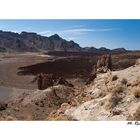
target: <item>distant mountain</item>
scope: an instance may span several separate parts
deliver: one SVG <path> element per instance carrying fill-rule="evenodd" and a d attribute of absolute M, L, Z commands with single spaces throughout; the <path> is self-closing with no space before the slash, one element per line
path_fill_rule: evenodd
<path fill-rule="evenodd" d="M 83 48 L 83 51 L 86 52 L 94 52 L 98 51 L 98 49 L 94 47 L 87 47 Z"/>
<path fill-rule="evenodd" d="M 73 41 L 68 41 L 60 37 L 59 35 L 55 34 L 49 37 L 43 36 L 40 35 L 36 33 L 26 32 L 17 33 L 11 32 L 0 31 L 0 52 L 31 52 L 50 51 L 69 52 L 81 52 L 100 53 L 108 53 L 113 51 L 114 52 L 123 52 L 127 51 L 123 48 L 119 48 L 112 50 L 102 47 L 98 49 L 94 47 L 87 47 L 83 48 L 78 45 L 80 44 L 78 44 Z"/>
<path fill-rule="evenodd" d="M 52 47 L 53 50 L 58 51 L 66 51 L 73 52 L 77 52 L 81 51 L 82 48 L 78 45 L 80 44 L 78 44 L 73 41 L 67 41 L 61 38 L 59 35 L 56 34 L 51 36 L 48 38 L 50 40 Z"/>
<path fill-rule="evenodd" d="M 67 41 L 63 39 L 56 34 L 49 37 L 42 36 L 35 33 L 21 32 L 20 34 L 11 32 L 8 32 L 0 31 L 0 52 L 11 51 L 23 52 L 26 51 L 32 52 L 41 51 L 73 51 L 77 52 L 81 51 L 81 47 L 76 43 L 73 41 Z"/>
<path fill-rule="evenodd" d="M 113 49 L 112 52 L 126 52 L 128 51 L 124 48 L 115 48 L 117 49 Z"/>
<path fill-rule="evenodd" d="M 110 52 L 111 50 L 104 47 L 102 47 L 97 50 L 105 52 Z"/>

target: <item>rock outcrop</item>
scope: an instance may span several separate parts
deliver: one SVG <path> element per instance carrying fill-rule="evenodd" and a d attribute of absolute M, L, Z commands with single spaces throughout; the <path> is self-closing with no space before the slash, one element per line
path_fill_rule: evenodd
<path fill-rule="evenodd" d="M 53 86 L 53 84 L 55 79 L 52 74 L 48 74 L 40 73 L 42 74 L 38 74 L 33 82 L 37 80 L 38 89 L 41 90 L 43 90 L 51 86 Z"/>
<path fill-rule="evenodd" d="M 97 73 L 105 73 L 109 70 L 112 70 L 112 64 L 111 55 L 103 55 L 97 62 Z"/>
<path fill-rule="evenodd" d="M 65 78 L 55 76 L 54 74 L 50 74 L 40 73 L 42 74 L 38 74 L 32 82 L 33 82 L 37 81 L 38 89 L 41 90 L 47 89 L 49 87 L 57 85 L 63 85 L 71 87 L 73 87 L 73 85 L 64 79 Z"/>
<path fill-rule="evenodd" d="M 98 60 L 96 65 L 93 66 L 92 71 L 89 78 L 86 83 L 87 84 L 89 84 L 96 78 L 97 74 L 101 73 L 105 73 L 112 70 L 112 60 L 111 55 L 102 55 L 104 56 L 100 56 L 102 57 L 98 59 L 100 60 Z"/>

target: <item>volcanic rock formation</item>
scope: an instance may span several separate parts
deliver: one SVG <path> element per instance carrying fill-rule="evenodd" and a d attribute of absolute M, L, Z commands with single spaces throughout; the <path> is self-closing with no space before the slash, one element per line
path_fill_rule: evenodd
<path fill-rule="evenodd" d="M 111 55 L 102 55 L 104 56 L 100 56 L 102 57 L 98 59 L 100 60 L 98 60 L 96 65 L 93 66 L 92 71 L 89 78 L 88 79 L 86 83 L 86 84 L 90 84 L 96 77 L 97 74 L 100 73 L 105 73 L 110 70 L 112 70 L 112 60 Z"/>
<path fill-rule="evenodd" d="M 54 74 L 50 74 L 40 73 L 42 74 L 38 74 L 34 79 L 32 82 L 33 82 L 37 81 L 38 89 L 41 90 L 47 89 L 49 87 L 57 85 L 63 85 L 71 87 L 73 87 L 73 85 L 64 79 L 65 78 L 55 76 Z"/>
<path fill-rule="evenodd" d="M 112 64 L 111 55 L 103 55 L 97 62 L 97 73 L 105 73 L 109 70 L 112 70 Z"/>

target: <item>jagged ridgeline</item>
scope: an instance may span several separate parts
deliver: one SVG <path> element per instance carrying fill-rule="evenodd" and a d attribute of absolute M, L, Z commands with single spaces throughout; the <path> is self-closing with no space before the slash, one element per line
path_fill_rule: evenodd
<path fill-rule="evenodd" d="M 39 35 L 40 34 L 33 33 L 21 32 L 20 34 L 12 32 L 8 32 L 0 31 L 0 51 L 4 52 L 7 51 L 13 51 L 22 52 L 26 51 L 33 52 L 49 50 L 62 51 L 80 51 L 81 47 L 76 43 L 72 41 L 67 41 L 63 39 L 56 34 L 52 36 L 48 37 Z"/>
<path fill-rule="evenodd" d="M 91 52 L 95 53 L 106 52 L 114 51 L 112 52 L 123 52 L 127 51 L 123 48 L 119 48 L 112 50 L 102 47 L 98 49 L 94 47 L 87 47 L 83 48 L 78 44 L 73 41 L 68 41 L 60 37 L 59 35 L 55 34 L 49 37 L 43 36 L 40 35 L 36 33 L 24 32 L 18 33 L 10 32 L 0 31 L 0 52 L 35 52 L 46 51 L 50 51 L 75 52 Z"/>

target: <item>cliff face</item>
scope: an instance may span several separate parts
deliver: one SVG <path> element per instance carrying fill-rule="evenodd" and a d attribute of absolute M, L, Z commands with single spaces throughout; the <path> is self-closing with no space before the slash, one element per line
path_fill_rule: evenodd
<path fill-rule="evenodd" d="M 72 41 L 67 41 L 63 39 L 56 34 L 52 36 L 48 37 L 42 36 L 35 33 L 31 33 L 23 32 L 19 34 L 17 33 L 10 32 L 6 32 L 0 31 L 0 52 L 13 51 L 22 52 L 27 51 L 31 52 L 42 51 L 46 51 L 50 50 L 57 51 L 74 51 L 76 52 L 81 50 L 81 47 L 76 43 Z"/>

